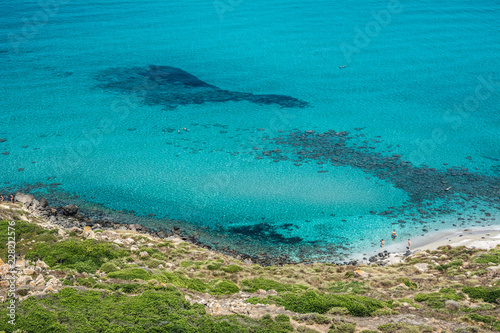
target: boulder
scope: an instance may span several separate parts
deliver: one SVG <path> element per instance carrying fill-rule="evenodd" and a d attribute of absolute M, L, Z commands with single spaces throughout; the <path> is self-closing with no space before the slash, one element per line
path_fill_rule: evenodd
<path fill-rule="evenodd" d="M 34 196 L 30 194 L 26 194 L 19 192 L 17 192 L 15 196 L 15 201 L 23 203 L 28 205 L 32 203 L 35 198 Z"/>
<path fill-rule="evenodd" d="M 71 204 L 62 207 L 63 214 L 67 216 L 73 216 L 77 214 L 78 212 L 78 206 L 74 205 L 75 204 Z"/>
<path fill-rule="evenodd" d="M 114 243 L 118 245 L 124 245 L 124 244 L 120 239 L 117 239 L 113 240 L 113 244 Z"/>
<path fill-rule="evenodd" d="M 123 241 L 125 245 L 126 244 L 127 245 L 131 245 L 135 244 L 135 240 L 129 237 L 130 238 L 128 238 Z"/>
<path fill-rule="evenodd" d="M 83 236 L 90 239 L 94 239 L 95 238 L 95 234 L 93 230 L 89 226 L 85 226 L 83 230 Z"/>
<path fill-rule="evenodd" d="M 49 267 L 46 263 L 40 260 L 39 259 L 36 263 L 36 267 L 38 267 L 42 269 L 48 269 Z"/>
<path fill-rule="evenodd" d="M 35 274 L 35 270 L 34 270 L 30 268 L 27 268 L 23 270 L 23 274 L 27 275 L 31 275 Z"/>
<path fill-rule="evenodd" d="M 38 200 L 39 202 L 40 207 L 44 208 L 48 207 L 48 203 L 47 199 L 46 199 L 43 197 L 42 197 Z"/>
<path fill-rule="evenodd" d="M 461 306 L 459 302 L 451 300 L 447 300 L 445 303 L 445 305 L 446 309 L 453 310 L 455 311 L 460 309 Z"/>
<path fill-rule="evenodd" d="M 45 280 L 43 276 L 43 275 L 40 274 L 35 280 L 34 282 L 35 286 L 40 286 L 45 285 Z"/>
<path fill-rule="evenodd" d="M 353 276 L 357 278 L 368 278 L 370 275 L 367 273 L 363 271 L 359 270 L 355 270 L 354 272 L 353 270 Z"/>
<path fill-rule="evenodd" d="M 16 282 L 19 286 L 23 286 L 27 284 L 31 281 L 32 281 L 32 277 L 28 275 L 22 275 L 17 278 Z"/>
<path fill-rule="evenodd" d="M 149 252 L 143 251 L 139 253 L 140 257 L 146 257 L 150 254 L 147 253 Z"/>
<path fill-rule="evenodd" d="M 494 272 L 500 272 L 500 265 L 496 266 L 491 266 L 486 268 L 487 271 Z"/>
<path fill-rule="evenodd" d="M 58 235 L 62 237 L 65 237 L 67 235 L 65 231 L 63 229 L 59 229 L 58 231 Z"/>
<path fill-rule="evenodd" d="M 426 263 L 419 263 L 412 265 L 419 270 L 421 272 L 427 272 L 428 270 L 428 264 Z"/>

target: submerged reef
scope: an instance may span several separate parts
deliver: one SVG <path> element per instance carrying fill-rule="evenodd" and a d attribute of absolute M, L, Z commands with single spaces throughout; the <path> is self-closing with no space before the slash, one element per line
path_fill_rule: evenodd
<path fill-rule="evenodd" d="M 277 160 L 289 160 L 299 165 L 309 160 L 316 160 L 320 165 L 324 163 L 333 166 L 347 166 L 355 168 L 382 180 L 386 180 L 409 195 L 410 202 L 419 203 L 449 196 L 458 193 L 463 200 L 469 200 L 473 198 L 480 198 L 492 203 L 500 204 L 500 177 L 492 176 L 473 172 L 464 167 L 453 167 L 441 170 L 423 165 L 417 166 L 408 161 L 403 160 L 401 155 L 395 154 L 389 156 L 373 151 L 374 147 L 357 143 L 348 144 L 354 137 L 345 131 L 339 132 L 331 130 L 319 134 L 314 131 L 294 132 L 269 140 L 275 145 L 293 149 L 287 154 L 280 149 L 264 150 L 261 155 Z"/>
<path fill-rule="evenodd" d="M 162 105 L 169 109 L 174 109 L 180 105 L 246 101 L 262 105 L 275 104 L 285 108 L 305 108 L 308 103 L 286 95 L 264 94 L 256 94 L 226 90 L 207 83 L 199 79 L 195 76 L 181 69 L 175 67 L 150 65 L 146 67 L 112 68 L 102 71 L 96 76 L 96 80 L 100 82 L 96 87 L 106 90 L 115 91 L 126 94 L 133 94 L 142 99 L 146 105 Z"/>

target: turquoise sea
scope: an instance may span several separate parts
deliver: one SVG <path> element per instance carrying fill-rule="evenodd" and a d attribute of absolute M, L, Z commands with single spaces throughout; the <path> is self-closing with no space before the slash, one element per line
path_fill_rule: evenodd
<path fill-rule="evenodd" d="M 0 179 L 3 195 L 21 190 L 47 196 L 53 204 L 75 202 L 97 220 L 104 216 L 125 223 L 139 222 L 154 228 L 170 231 L 174 225 L 208 245 L 251 255 L 289 256 L 293 260 L 344 261 L 356 254 L 369 255 L 377 250 L 381 238 L 388 240 L 393 228 L 403 240 L 454 227 L 499 226 L 500 198 L 500 2 L 492 0 L 383 1 L 213 0 L 160 1 L 156 0 L 54 0 L 26 1 L 14 0 L 0 3 L 0 139 Z"/>

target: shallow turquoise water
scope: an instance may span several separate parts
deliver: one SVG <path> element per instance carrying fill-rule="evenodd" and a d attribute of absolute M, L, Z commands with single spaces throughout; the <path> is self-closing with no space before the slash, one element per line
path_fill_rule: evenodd
<path fill-rule="evenodd" d="M 8 139 L 0 147 L 7 155 L 0 155 L 1 181 L 12 190 L 24 184 L 61 182 L 59 198 L 64 201 L 67 193 L 78 195 L 90 205 L 97 204 L 116 210 L 133 210 L 138 217 L 154 213 L 160 220 L 150 220 L 151 225 L 165 223 L 161 218 L 181 219 L 195 231 L 198 227 L 209 244 L 225 233 L 224 243 L 251 254 L 276 248 L 295 257 L 344 257 L 353 252 L 369 252 L 396 227 L 403 238 L 417 236 L 424 232 L 459 225 L 499 224 L 483 213 L 497 214 L 500 204 L 492 191 L 486 199 L 477 190 L 461 205 L 460 192 L 418 203 L 411 202 L 408 190 L 371 174 L 367 168 L 308 163 L 296 167 L 291 148 L 288 159 L 275 162 L 261 151 L 286 148 L 268 139 L 287 135 L 292 131 L 348 131 L 351 144 L 371 146 L 367 158 L 377 151 L 385 156 L 399 154 L 403 160 L 443 171 L 452 166 L 468 168 L 471 173 L 489 177 L 484 186 L 498 189 L 500 164 L 499 137 L 500 4 L 495 1 L 419 1 L 407 2 L 363 1 L 320 1 L 313 4 L 301 1 L 218 1 L 53 1 L 44 9 L 38 2 L 14 1 L 0 5 L 0 59 L 3 67 L 0 73 L 0 138 Z M 242 101 L 178 105 L 171 109 L 160 103 L 144 103 L 144 85 L 126 92 L 97 87 L 101 73 L 112 68 L 144 68 L 149 65 L 178 67 L 211 85 L 233 92 L 285 95 L 310 103 L 307 107 L 284 108 L 274 104 L 259 104 Z M 417 211 L 423 207 L 447 207 L 450 211 L 430 215 Z M 266 225 L 275 232 L 258 234 L 254 225 Z M 370 211 L 383 212 L 392 208 L 400 215 L 373 215 Z M 299 249 L 311 246 L 313 250 L 301 255 Z M 378 24 L 374 16 L 386 12 Z M 459 212 L 465 218 L 457 222 Z"/>

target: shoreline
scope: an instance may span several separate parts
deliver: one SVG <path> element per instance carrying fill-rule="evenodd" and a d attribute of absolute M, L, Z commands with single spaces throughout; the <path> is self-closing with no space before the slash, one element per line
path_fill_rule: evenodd
<path fill-rule="evenodd" d="M 141 224 L 129 224 L 115 220 L 111 221 L 105 216 L 97 221 L 82 215 L 78 210 L 78 206 L 71 204 L 56 208 L 48 205 L 41 207 L 38 201 L 32 195 L 17 192 L 15 202 L 19 204 L 47 222 L 60 228 L 69 229 L 73 227 L 83 228 L 88 225 L 92 228 L 116 230 L 132 230 L 155 237 L 166 239 L 172 236 L 177 237 L 191 244 L 219 253 L 228 255 L 244 262 L 258 264 L 262 266 L 292 264 L 309 264 L 325 262 L 312 258 L 296 261 L 283 254 L 275 257 L 270 253 L 255 255 L 240 252 L 236 249 L 225 246 L 221 248 L 211 246 L 200 241 L 199 235 L 186 235 L 181 228 L 175 227 L 170 231 L 152 229 Z M 490 225 L 479 227 L 468 227 L 438 230 L 411 239 L 412 243 L 411 252 L 407 252 L 407 240 L 396 241 L 382 248 L 374 249 L 368 253 L 352 253 L 347 260 L 334 261 L 330 262 L 337 265 L 358 265 L 375 264 L 380 265 L 395 264 L 412 255 L 425 250 L 434 250 L 441 246 L 449 245 L 453 247 L 462 246 L 480 249 L 491 249 L 500 244 L 500 225 Z M 73 214 L 68 214 L 65 210 L 69 206 L 77 207 Z M 500 220 L 500 214 L 494 214 L 491 220 Z M 10 206 L 10 202 L 4 201 L 0 205 L 6 203 Z"/>

